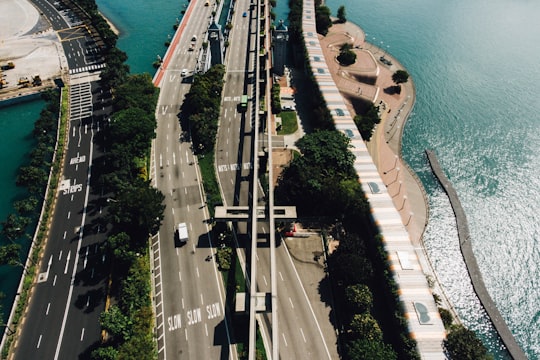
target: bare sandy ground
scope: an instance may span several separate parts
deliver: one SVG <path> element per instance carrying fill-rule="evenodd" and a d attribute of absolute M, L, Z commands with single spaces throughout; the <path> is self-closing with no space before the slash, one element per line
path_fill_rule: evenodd
<path fill-rule="evenodd" d="M 40 16 L 38 11 L 28 0 L 1 0 L 0 5 L 0 65 L 5 65 L 9 62 L 15 63 L 15 68 L 3 71 L 2 75 L 7 83 L 0 91 L 0 95 L 4 98 L 15 92 L 23 91 L 18 84 L 19 78 L 24 77 L 30 78 L 37 73 L 46 84 L 50 80 L 58 77 L 67 66 L 61 44 L 55 32 L 44 17 Z"/>

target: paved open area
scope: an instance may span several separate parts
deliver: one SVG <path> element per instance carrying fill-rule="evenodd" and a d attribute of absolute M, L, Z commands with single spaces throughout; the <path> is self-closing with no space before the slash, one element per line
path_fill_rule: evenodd
<path fill-rule="evenodd" d="M 0 99 L 18 96 L 23 93 L 38 90 L 34 87 L 24 88 L 18 84 L 20 78 L 29 78 L 39 74 L 44 86 L 50 85 L 52 80 L 60 76 L 61 72 L 67 68 L 67 64 L 61 44 L 57 35 L 48 22 L 28 0 L 1 0 L 0 5 L 0 66 L 4 66 L 9 62 L 14 62 L 15 68 L 1 71 L 4 86 L 0 91 Z"/>

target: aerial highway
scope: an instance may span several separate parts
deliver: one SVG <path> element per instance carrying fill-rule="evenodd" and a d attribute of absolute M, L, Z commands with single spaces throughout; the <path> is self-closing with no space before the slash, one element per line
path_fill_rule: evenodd
<path fill-rule="evenodd" d="M 252 170 L 257 177 L 257 171 L 252 168 L 253 158 L 264 147 L 268 147 L 265 135 L 259 137 L 260 144 L 253 144 L 254 131 L 260 131 L 265 129 L 254 129 L 253 125 L 258 112 L 254 107 L 254 84 L 257 80 L 254 76 L 255 57 L 259 54 L 256 44 L 256 32 L 257 13 L 255 7 L 250 10 L 248 1 L 241 0 L 237 2 L 233 22 L 234 26 L 230 33 L 228 53 L 226 60 L 227 75 L 223 93 L 223 102 L 216 150 L 216 165 L 225 205 L 238 205 L 247 206 L 251 200 L 249 181 Z M 279 358 L 284 359 L 309 358 L 330 359 L 336 356 L 335 344 L 329 344 L 334 350 L 330 351 L 295 269 L 285 247 L 276 248 L 277 289 L 278 307 L 272 311 L 278 311 Z M 257 291 L 270 293 L 271 289 L 270 252 L 267 245 L 257 249 Z M 262 334 L 266 337 L 266 343 L 270 343 L 270 338 L 273 330 L 269 314 L 263 314 L 259 323 L 263 328 Z M 237 228 L 240 240 L 258 235 L 245 228 L 245 224 L 239 223 Z M 250 100 L 246 112 L 238 112 L 238 104 L 243 94 L 247 94 Z M 267 224 L 261 224 L 258 228 L 259 237 L 264 238 L 274 229 L 269 229 Z M 241 245 L 249 246 L 249 242 L 242 242 Z M 248 16 L 242 17 L 244 9 Z"/>
<path fill-rule="evenodd" d="M 188 8 L 170 49 L 160 79 L 160 93 L 156 113 L 157 123 L 156 138 L 153 144 L 152 165 L 151 173 L 156 187 L 165 195 L 165 215 L 159 233 L 153 238 L 152 247 L 155 291 L 154 298 L 156 310 L 158 353 L 160 359 L 220 359 L 236 358 L 235 347 L 230 344 L 230 336 L 224 307 L 225 295 L 221 277 L 217 270 L 207 222 L 209 217 L 202 189 L 202 180 L 198 171 L 197 160 L 192 150 L 187 129 L 181 129 L 178 114 L 185 95 L 189 90 L 190 86 L 215 3 L 211 1 L 207 7 L 202 1 L 192 1 Z M 189 239 L 186 244 L 179 244 L 175 239 L 175 230 L 179 223 L 187 223 Z M 191 45 L 195 37 L 195 46 Z"/>
<path fill-rule="evenodd" d="M 70 113 L 67 146 L 62 180 L 56 195 L 56 204 L 48 240 L 45 246 L 38 282 L 34 288 L 21 332 L 15 346 L 14 359 L 28 359 L 32 358 L 53 359 L 76 358 L 88 351 L 100 338 L 99 316 L 105 307 L 106 280 L 108 272 L 107 259 L 99 252 L 99 246 L 105 238 L 106 229 L 99 220 L 103 214 L 101 190 L 90 187 L 92 162 L 102 155 L 102 150 L 94 144 L 94 136 L 105 127 L 104 120 L 111 111 L 109 91 L 98 85 L 99 72 L 88 72 L 102 67 L 100 58 L 96 53 L 96 45 L 83 26 L 77 39 L 63 38 L 63 46 L 70 70 L 78 69 L 79 64 L 94 64 L 96 68 L 73 71 L 70 77 Z M 78 20 L 70 11 L 57 9 L 47 1 L 35 1 L 35 5 L 45 15 L 62 38 L 61 32 L 69 31 Z"/>
<path fill-rule="evenodd" d="M 102 155 L 101 151 L 94 143 L 94 137 L 104 126 L 94 118 L 102 119 L 110 110 L 109 106 L 103 106 L 102 99 L 109 97 L 109 92 L 102 92 L 98 85 L 95 78 L 82 78 L 73 80 L 71 91 L 71 113 L 68 143 L 63 179 L 58 190 L 54 215 L 48 241 L 46 245 L 39 278 L 32 295 L 25 321 L 15 349 L 15 359 L 39 358 L 48 359 L 76 358 L 100 340 L 99 316 L 104 309 L 105 303 L 106 281 L 108 272 L 107 259 L 99 252 L 99 246 L 105 238 L 106 229 L 99 220 L 103 213 L 100 191 L 90 187 L 92 161 Z"/>

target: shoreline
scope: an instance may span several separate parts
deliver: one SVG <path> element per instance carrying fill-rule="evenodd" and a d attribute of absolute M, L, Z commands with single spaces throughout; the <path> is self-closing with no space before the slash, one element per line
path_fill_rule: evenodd
<path fill-rule="evenodd" d="M 462 322 L 444 291 L 424 246 L 423 237 L 429 218 L 429 205 L 427 195 L 419 178 L 402 157 L 402 144 L 403 130 L 414 108 L 416 96 L 415 84 L 410 76 L 408 83 L 401 84 L 402 91 L 399 96 L 387 94 L 384 89 L 394 85 L 391 76 L 396 70 L 406 70 L 404 66 L 389 53 L 366 41 L 364 30 L 348 20 L 345 24 L 333 24 L 328 33 L 321 41 L 321 47 L 328 64 L 333 67 L 332 76 L 340 92 L 347 101 L 348 110 L 352 115 L 356 115 L 351 98 L 371 101 L 377 103 L 382 100 L 389 109 L 381 113 L 381 122 L 375 127 L 371 140 L 364 142 L 381 178 L 392 198 L 395 207 L 401 216 L 401 220 L 413 245 L 420 250 L 419 260 L 426 275 L 434 279 L 432 290 L 441 295 L 444 305 L 453 315 L 456 322 Z M 333 47 L 339 47 L 343 39 L 349 39 L 357 56 L 358 66 L 353 65 L 346 67 L 340 66 L 331 58 Z M 376 80 L 373 85 L 351 80 L 351 76 L 344 80 L 343 73 L 373 76 Z M 381 55 L 392 62 L 392 66 L 384 66 L 377 60 Z"/>
<path fill-rule="evenodd" d="M 106 16 L 105 16 L 103 12 L 99 11 L 98 12 L 100 15 L 107 23 L 113 32 L 119 37 L 121 34 L 121 32 L 118 27 L 116 27 L 114 23 Z"/>

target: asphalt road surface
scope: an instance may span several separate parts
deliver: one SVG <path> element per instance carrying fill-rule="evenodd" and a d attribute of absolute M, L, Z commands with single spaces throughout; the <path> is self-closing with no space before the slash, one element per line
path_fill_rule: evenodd
<path fill-rule="evenodd" d="M 221 122 L 218 135 L 216 160 L 218 173 L 225 204 L 247 206 L 251 200 L 250 185 L 250 174 L 253 170 L 251 166 L 253 157 L 260 148 L 265 145 L 266 136 L 259 137 L 263 143 L 254 145 L 252 141 L 255 110 L 251 101 L 246 112 L 237 112 L 241 95 L 246 94 L 251 98 L 254 94 L 253 84 L 255 57 L 258 53 L 256 46 L 256 9 L 250 10 L 248 1 L 237 1 L 233 22 L 234 26 L 230 34 L 226 68 L 227 72 L 223 98 Z M 276 257 L 278 296 L 278 310 L 279 352 L 281 359 L 330 359 L 331 355 L 322 332 L 291 260 L 284 246 L 276 248 Z M 257 284 L 259 292 L 270 292 L 270 253 L 267 242 L 269 229 L 266 223 L 258 227 L 260 242 L 257 257 Z M 271 314 L 263 314 L 258 325 L 263 326 L 262 333 L 266 340 L 267 344 L 271 344 Z M 249 239 L 252 235 L 248 233 L 245 224 L 239 223 L 237 229 L 239 239 Z M 241 245 L 245 245 L 249 248 L 249 241 L 241 241 Z M 248 13 L 246 17 L 241 17 L 244 10 Z"/>
<path fill-rule="evenodd" d="M 225 295 L 220 274 L 215 263 L 214 251 L 208 235 L 209 229 L 206 222 L 209 217 L 203 196 L 201 179 L 198 169 L 197 160 L 192 151 L 187 130 L 180 127 L 178 114 L 185 95 L 188 92 L 214 3 L 207 7 L 200 2 L 191 2 L 187 11 L 181 37 L 173 52 L 172 58 L 164 72 L 156 114 L 158 125 L 154 145 L 152 173 L 156 187 L 165 194 L 165 215 L 159 234 L 153 239 L 154 273 L 158 351 L 159 359 L 224 359 L 235 358 L 234 347 L 230 345 L 230 338 L 225 315 Z M 174 232 L 179 222 L 186 222 L 190 240 L 183 246 L 176 241 Z M 194 51 L 189 50 L 194 34 L 197 38 Z"/>
<path fill-rule="evenodd" d="M 34 287 L 22 330 L 15 347 L 15 359 L 73 359 L 88 353 L 101 337 L 99 317 L 104 308 L 108 262 L 99 250 L 99 245 L 104 241 L 107 230 L 103 222 L 103 198 L 100 190 L 91 188 L 91 166 L 93 161 L 103 155 L 102 151 L 94 142 L 95 137 L 104 127 L 110 111 L 110 93 L 98 85 L 99 73 L 89 74 L 90 69 L 75 71 L 80 64 L 98 63 L 100 59 L 93 41 L 70 10 L 56 8 L 47 1 L 37 0 L 33 3 L 49 20 L 61 38 L 71 73 L 81 73 L 70 78 L 70 116 L 65 164 L 61 184 L 56 193 L 56 204 L 48 240 L 46 244 L 38 282 Z M 71 30 L 72 38 L 65 37 Z"/>
<path fill-rule="evenodd" d="M 110 111 L 109 102 L 102 101 L 109 98 L 109 92 L 103 92 L 96 82 L 82 78 L 71 86 L 71 113 L 68 143 L 63 180 L 58 190 L 55 210 L 48 241 L 45 248 L 39 279 L 34 288 L 25 321 L 15 349 L 15 359 L 62 359 L 77 358 L 91 348 L 100 338 L 99 314 L 104 310 L 106 282 L 108 271 L 107 259 L 99 252 L 99 246 L 105 238 L 106 227 L 99 220 L 103 214 L 100 190 L 90 188 L 92 161 L 102 155 L 101 151 L 94 143 L 94 136 L 103 129 L 103 124 L 94 118 L 102 119 Z"/>

